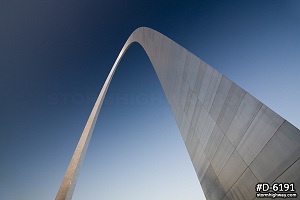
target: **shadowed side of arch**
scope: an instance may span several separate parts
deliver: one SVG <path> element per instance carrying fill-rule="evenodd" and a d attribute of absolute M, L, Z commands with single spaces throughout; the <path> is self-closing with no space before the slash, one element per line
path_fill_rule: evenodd
<path fill-rule="evenodd" d="M 153 66 L 169 102 L 203 190 L 207 199 L 252 199 L 256 197 L 255 185 L 259 182 L 295 182 L 295 186 L 300 185 L 300 131 L 244 90 L 197 57 L 170 39 L 154 30 L 144 27 L 135 30 L 127 40 L 113 66 L 97 99 L 74 153 L 55 200 L 71 199 L 74 191 L 80 168 L 82 163 L 103 101 L 111 80 L 119 62 L 132 42 L 137 42 L 143 47 Z"/>

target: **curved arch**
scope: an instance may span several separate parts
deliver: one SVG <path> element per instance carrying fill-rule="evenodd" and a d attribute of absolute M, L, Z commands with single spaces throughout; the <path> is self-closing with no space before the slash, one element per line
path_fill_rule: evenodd
<path fill-rule="evenodd" d="M 259 182 L 295 182 L 300 184 L 299 172 L 300 166 L 300 131 L 288 122 L 234 83 L 197 57 L 173 41 L 153 29 L 142 27 L 135 30 L 129 37 L 118 56 L 101 90 L 78 143 L 55 200 L 71 199 L 74 191 L 80 168 L 82 163 L 105 95 L 118 64 L 132 42 L 138 42 L 144 49 L 154 68 L 169 102 L 197 174 L 200 183 L 207 199 L 252 199 L 256 197 L 255 185 Z"/>

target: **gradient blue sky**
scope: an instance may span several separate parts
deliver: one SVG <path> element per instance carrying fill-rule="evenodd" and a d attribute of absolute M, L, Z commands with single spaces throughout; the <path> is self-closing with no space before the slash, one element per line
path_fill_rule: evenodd
<path fill-rule="evenodd" d="M 139 1 L 135 0 L 121 1 L 99 1 L 93 0 L 79 1 L 63 0 L 41 1 L 1 0 L 0 5 L 0 119 L 0 199 L 13 200 L 41 200 L 54 199 L 80 135 L 98 94 L 112 65 L 129 35 L 138 27 L 143 26 L 151 27 L 169 37 L 214 67 L 296 126 L 300 128 L 300 75 L 300 4 L 298 0 L 282 1 L 273 0 L 261 1 L 242 1 L 236 0 L 214 1 Z M 140 46 L 134 43 L 121 62 L 110 87 L 96 126 L 79 178 L 73 199 L 82 199 L 163 200 L 199 199 L 201 189 L 172 114 L 151 64 Z"/>

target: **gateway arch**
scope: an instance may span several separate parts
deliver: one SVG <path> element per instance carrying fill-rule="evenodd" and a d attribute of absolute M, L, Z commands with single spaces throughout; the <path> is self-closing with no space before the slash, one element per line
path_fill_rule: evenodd
<path fill-rule="evenodd" d="M 295 183 L 295 190 L 300 189 L 300 130 L 291 124 L 233 82 L 203 61 L 167 37 L 150 28 L 142 27 L 135 30 L 129 37 L 118 56 L 110 72 L 98 97 L 84 129 L 57 194 L 56 200 L 71 199 L 74 191 L 80 168 L 90 141 L 97 118 L 106 93 L 115 71 L 122 57 L 131 43 L 136 42 L 142 46 L 150 60 L 155 70 L 172 110 L 204 193 L 207 199 L 256 199 L 256 183 Z"/>

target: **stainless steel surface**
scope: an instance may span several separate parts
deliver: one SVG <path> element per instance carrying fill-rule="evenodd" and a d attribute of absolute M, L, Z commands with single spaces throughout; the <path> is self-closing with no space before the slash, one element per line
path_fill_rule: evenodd
<path fill-rule="evenodd" d="M 134 31 L 126 42 L 114 64 L 102 89 L 77 146 L 57 195 L 56 200 L 71 199 L 82 162 L 90 140 L 97 117 L 110 82 L 120 60 L 132 42 L 138 42 L 144 49 L 154 68 L 171 107 L 195 169 L 195 175 L 197 175 L 207 199 L 255 199 L 255 184 L 259 181 L 295 182 L 298 191 L 300 186 L 300 131 L 277 114 L 206 63 L 167 37 L 149 28 L 141 27 Z"/>

